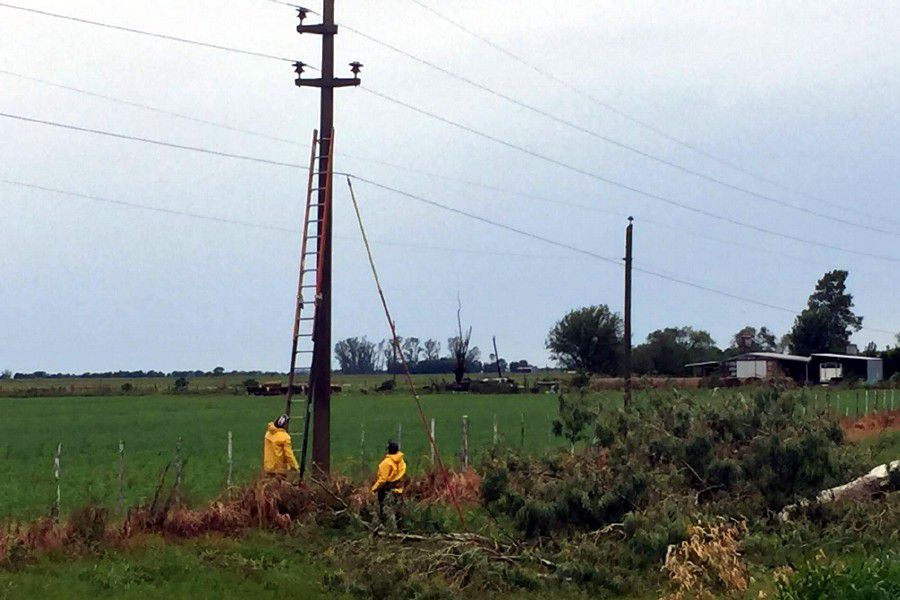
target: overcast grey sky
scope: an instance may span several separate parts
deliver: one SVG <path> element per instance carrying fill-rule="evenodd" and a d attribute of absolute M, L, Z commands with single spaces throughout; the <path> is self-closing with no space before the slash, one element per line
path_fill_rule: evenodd
<path fill-rule="evenodd" d="M 395 163 L 509 190 L 491 191 L 402 171 L 358 158 L 339 157 L 338 168 L 610 258 L 622 257 L 625 215 L 636 216 L 634 265 L 799 312 L 818 278 L 832 267 L 850 270 L 849 288 L 867 326 L 891 332 L 900 330 L 898 310 L 900 149 L 900 4 L 893 2 L 678 2 L 422 0 L 524 58 L 662 131 L 796 191 L 787 191 L 703 157 L 562 88 L 408 1 L 337 0 L 338 21 L 600 134 L 757 193 L 884 230 L 877 232 L 811 216 L 675 170 L 529 112 L 410 60 L 344 29 L 337 39 L 338 72 L 352 59 L 364 62 L 363 85 L 589 172 L 738 221 L 893 261 L 808 245 L 714 220 L 610 185 L 491 142 L 355 89 L 337 90 L 337 152 Z M 0 183 L 0 369 L 63 371 L 196 368 L 287 369 L 298 251 L 297 235 L 117 206 Z M 319 104 L 314 90 L 295 88 L 291 64 L 191 46 L 0 8 L 0 69 L 293 140 L 296 144 L 255 137 L 115 103 L 0 73 L 0 112 L 288 162 L 305 162 Z M 430 207 L 360 182 L 357 193 L 373 245 L 400 334 L 445 339 L 453 333 L 458 291 L 476 344 L 486 352 L 494 334 L 504 357 L 546 364 L 545 333 L 570 308 L 600 303 L 622 310 L 622 268 Z M 0 178 L 156 207 L 298 229 L 306 176 L 299 170 L 159 147 L 0 118 Z M 318 38 L 296 35 L 293 10 L 265 0 L 193 1 L 9 0 L 12 4 L 319 63 Z M 747 323 L 787 332 L 794 315 L 635 273 L 635 342 L 656 328 L 686 324 L 710 330 L 720 346 Z M 344 183 L 336 185 L 334 339 L 360 334 L 379 340 L 387 333 Z M 893 335 L 864 329 L 854 340 L 888 345 Z M 523 194 L 585 207 L 541 201 Z"/>

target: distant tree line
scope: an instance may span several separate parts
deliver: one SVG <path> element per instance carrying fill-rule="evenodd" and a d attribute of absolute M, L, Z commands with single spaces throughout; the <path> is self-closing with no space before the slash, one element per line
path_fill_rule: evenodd
<path fill-rule="evenodd" d="M 442 343 L 434 339 L 421 339 L 417 337 L 400 337 L 399 343 L 402 356 L 413 374 L 458 374 L 461 364 L 465 373 L 497 373 L 497 362 L 504 373 L 530 366 L 528 361 L 523 359 L 510 362 L 490 354 L 487 361 L 482 361 L 480 348 L 468 344 L 472 331 L 464 331 L 462 337 L 456 335 L 447 339 L 446 352 L 442 352 Z M 350 337 L 339 341 L 335 346 L 335 356 L 341 372 L 348 375 L 381 373 L 398 374 L 403 372 L 401 357 L 390 340 L 382 340 L 376 343 L 364 337 Z"/>
<path fill-rule="evenodd" d="M 69 373 L 51 373 L 44 371 L 36 371 L 29 373 L 12 372 L 7 369 L 0 374 L 0 379 L 26 380 L 31 379 L 99 379 L 122 378 L 132 379 L 147 378 L 178 378 L 238 375 L 265 375 L 263 371 L 227 371 L 222 367 L 217 367 L 210 371 L 198 370 L 190 370 L 165 372 L 153 370 L 91 372 L 87 372 L 79 374 Z"/>
<path fill-rule="evenodd" d="M 633 372 L 639 375 L 684 375 L 684 364 L 709 361 L 720 361 L 728 357 L 751 352 L 773 352 L 806 355 L 823 352 L 846 353 L 853 333 L 861 330 L 863 318 L 853 313 L 853 298 L 846 288 L 847 271 L 836 270 L 827 273 L 818 281 L 805 309 L 797 316 L 790 332 L 780 337 L 766 327 L 745 326 L 732 336 L 729 347 L 719 348 L 708 331 L 688 326 L 674 326 L 654 331 L 644 341 L 633 348 L 632 360 Z M 572 310 L 555 324 L 549 333 L 546 342 L 551 358 L 564 368 L 611 376 L 623 374 L 623 318 L 604 304 Z M 898 347 L 879 352 L 874 343 L 869 343 L 861 354 L 883 357 L 885 377 L 900 371 L 900 333 L 897 337 Z"/>

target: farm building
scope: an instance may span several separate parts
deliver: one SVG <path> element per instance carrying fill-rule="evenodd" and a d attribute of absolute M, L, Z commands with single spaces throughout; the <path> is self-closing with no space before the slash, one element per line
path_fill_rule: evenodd
<path fill-rule="evenodd" d="M 751 378 L 768 379 L 790 378 L 802 385 L 809 381 L 809 364 L 812 360 L 808 357 L 768 352 L 754 352 L 742 354 L 730 358 L 723 362 L 725 376 L 741 379 L 747 379 Z"/>
<path fill-rule="evenodd" d="M 850 355 L 826 353 L 817 353 L 811 355 L 810 373 L 818 383 L 828 383 L 835 380 L 839 381 L 849 378 L 858 379 L 870 383 L 877 383 L 883 379 L 883 360 L 879 358 L 856 355 Z"/>
<path fill-rule="evenodd" d="M 705 361 L 686 364 L 683 366 L 689 371 L 691 376 L 696 377 L 706 377 L 718 374 L 721 372 L 722 363 L 718 361 Z"/>

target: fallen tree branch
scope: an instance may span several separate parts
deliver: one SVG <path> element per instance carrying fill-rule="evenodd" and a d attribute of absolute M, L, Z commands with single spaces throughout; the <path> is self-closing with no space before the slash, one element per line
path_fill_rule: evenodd
<path fill-rule="evenodd" d="M 797 510 L 808 506 L 813 503 L 826 504 L 842 500 L 866 500 L 879 493 L 883 492 L 888 484 L 891 472 L 900 470 L 900 460 L 896 460 L 889 463 L 883 464 L 873 469 L 865 475 L 845 484 L 821 491 L 814 500 L 804 500 L 784 508 L 778 516 L 783 521 L 788 521 Z"/>

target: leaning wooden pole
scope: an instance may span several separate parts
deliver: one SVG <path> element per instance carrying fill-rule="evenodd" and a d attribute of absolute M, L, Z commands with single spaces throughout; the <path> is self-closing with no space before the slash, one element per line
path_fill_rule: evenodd
<path fill-rule="evenodd" d="M 448 473 L 436 444 L 435 439 L 424 411 L 405 356 L 401 350 L 395 324 L 391 316 L 370 247 L 368 239 L 350 178 L 346 179 L 350 190 L 351 198 L 375 283 L 390 330 L 392 342 L 400 358 L 405 380 L 413 397 L 422 426 L 426 433 L 437 465 L 445 484 L 461 524 L 465 528 L 465 519 Z"/>

